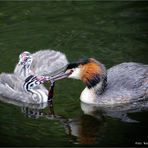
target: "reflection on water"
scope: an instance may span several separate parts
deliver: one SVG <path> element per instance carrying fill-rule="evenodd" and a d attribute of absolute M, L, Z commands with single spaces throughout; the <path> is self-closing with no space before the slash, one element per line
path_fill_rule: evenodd
<path fill-rule="evenodd" d="M 99 1 L 73 2 L 75 1 L 49 2 L 23 2 L 0 1 L 0 72 L 12 72 L 18 59 L 18 55 L 24 50 L 28 50 L 32 53 L 41 49 L 55 49 L 65 53 L 70 62 L 83 56 L 89 57 L 93 57 L 105 64 L 108 68 L 119 63 L 131 61 L 148 64 L 147 51 L 147 27 L 148 25 L 147 20 L 148 15 L 147 2 L 139 1 L 127 1 L 121 2 L 113 1 L 107 2 Z M 147 107 L 147 103 L 141 102 L 139 104 L 133 104 L 122 106 L 110 106 L 101 107 L 84 104 L 79 102 L 79 97 L 80 93 L 84 87 L 80 82 L 76 82 L 72 80 L 65 80 L 56 83 L 54 103 L 54 109 L 48 107 L 48 103 L 37 106 L 32 106 L 18 102 L 11 102 L 11 100 L 5 103 L 5 99 L 0 101 L 0 146 L 32 146 L 30 147 L 55 146 L 64 147 L 89 145 L 97 147 L 101 146 L 136 146 L 135 142 L 147 142 L 148 121 L 147 118 L 148 114 Z M 7 103 L 12 103 L 12 105 Z"/>
<path fill-rule="evenodd" d="M 139 122 L 135 120 L 130 118 L 129 116 L 128 118 L 128 114 L 131 113 L 139 112 L 143 111 L 148 110 L 148 101 L 146 100 L 147 101 L 142 101 L 131 103 L 124 104 L 112 105 L 105 105 L 101 106 L 91 105 L 83 103 L 81 103 L 81 108 L 84 113 L 85 114 L 89 114 L 89 115 L 97 117 L 98 113 L 99 112 L 103 112 L 101 113 L 105 116 L 109 116 L 110 117 L 119 119 L 124 122 L 132 122 L 130 123 Z"/>
<path fill-rule="evenodd" d="M 101 117 L 100 118 L 96 118 L 92 116 L 88 115 L 85 115 L 85 114 L 81 116 L 77 119 L 71 119 L 71 121 L 69 123 L 71 131 L 71 135 L 76 136 L 76 139 L 74 143 L 77 144 L 83 144 L 87 145 L 99 143 L 99 140 L 102 138 L 103 134 L 104 130 L 105 132 L 105 121 L 102 115 L 100 114 L 97 115 Z"/>
<path fill-rule="evenodd" d="M 75 144 L 95 144 L 103 135 L 104 128 L 105 122 L 104 116 L 103 116 L 102 112 L 96 112 L 98 113 L 94 115 L 90 113 L 84 114 L 79 117 L 75 118 L 68 118 L 61 115 L 57 115 L 54 110 L 53 105 L 47 103 L 34 105 L 35 104 L 28 104 L 5 98 L 1 99 L 1 101 L 3 101 L 7 103 L 13 104 L 20 107 L 21 111 L 25 116 L 25 117 L 30 118 L 36 119 L 41 118 L 45 118 L 48 120 L 50 120 L 58 122 L 64 129 L 66 135 L 68 135 L 71 140 Z M 47 108 L 48 110 L 45 112 L 44 113 L 43 109 Z M 95 110 L 92 111 L 95 112 Z"/>
<path fill-rule="evenodd" d="M 0 100 L 6 102 L 4 103 L 9 103 L 20 107 L 21 112 L 28 118 L 37 119 L 44 118 L 49 121 L 53 121 L 59 124 L 60 127 L 62 127 L 65 133 L 68 137 L 69 141 L 73 143 L 73 144 L 92 145 L 98 144 L 104 137 L 107 131 L 108 125 L 107 121 L 106 121 L 108 117 L 115 118 L 116 118 L 126 123 L 136 123 L 140 122 L 128 117 L 129 112 L 130 113 L 131 113 L 143 111 L 148 109 L 148 102 L 144 101 L 136 103 L 123 105 L 113 106 L 98 106 L 86 104 L 82 102 L 81 103 L 80 105 L 83 112 L 83 114 L 79 116 L 72 118 L 66 117 L 62 115 L 58 115 L 56 114 L 56 110 L 54 110 L 53 105 L 47 103 L 35 105 L 28 104 L 20 102 L 19 102 L 5 98 L 4 98 Z"/>

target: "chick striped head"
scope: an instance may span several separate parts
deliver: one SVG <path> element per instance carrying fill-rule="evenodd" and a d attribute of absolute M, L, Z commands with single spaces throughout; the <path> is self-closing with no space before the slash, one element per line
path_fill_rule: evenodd
<path fill-rule="evenodd" d="M 30 52 L 26 51 L 25 51 L 19 55 L 19 64 L 25 66 L 29 67 L 31 65 L 32 61 L 32 56 Z"/>

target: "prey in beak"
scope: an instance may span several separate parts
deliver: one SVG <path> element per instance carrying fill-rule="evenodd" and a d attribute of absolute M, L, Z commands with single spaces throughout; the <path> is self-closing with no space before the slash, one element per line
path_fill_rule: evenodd
<path fill-rule="evenodd" d="M 59 74 L 52 76 L 48 79 L 50 79 L 50 81 L 54 81 L 54 82 L 58 80 L 64 79 L 68 77 L 70 76 L 68 75 L 71 75 L 73 71 L 74 70 L 67 70 L 67 71 L 59 73 Z"/>
<path fill-rule="evenodd" d="M 68 77 L 72 72 L 72 70 L 67 70 L 69 71 L 59 73 L 59 74 L 52 76 L 34 76 L 32 75 L 26 78 L 23 87 L 26 92 L 32 92 L 30 93 L 34 92 L 32 90 L 36 88 L 38 86 L 46 82 L 49 82 L 50 84 L 48 95 L 48 102 L 52 102 L 53 94 L 54 96 L 54 91 L 55 81 L 63 79 Z"/>

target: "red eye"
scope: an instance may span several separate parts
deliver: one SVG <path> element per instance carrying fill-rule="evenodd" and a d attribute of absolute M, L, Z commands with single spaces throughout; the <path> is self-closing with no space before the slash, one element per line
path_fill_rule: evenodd
<path fill-rule="evenodd" d="M 74 70 L 72 68 L 70 71 L 70 74 L 74 72 Z"/>
<path fill-rule="evenodd" d="M 27 60 L 27 58 L 25 56 L 23 59 L 22 57 L 22 62 L 26 62 Z"/>

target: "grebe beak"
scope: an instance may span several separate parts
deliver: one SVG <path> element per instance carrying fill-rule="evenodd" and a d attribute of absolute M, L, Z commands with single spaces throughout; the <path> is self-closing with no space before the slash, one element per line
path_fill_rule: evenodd
<path fill-rule="evenodd" d="M 32 85 L 33 83 L 33 86 L 30 86 L 31 88 L 32 89 L 37 86 L 44 83 L 44 82 L 49 81 L 51 82 L 49 83 L 54 83 L 55 81 L 63 79 L 68 77 L 73 71 L 74 70 L 69 70 L 65 72 L 62 72 L 54 76 L 49 76 L 51 77 L 47 76 L 36 76 L 32 75 L 26 78 L 25 81 L 24 85 L 24 89 L 28 91 L 28 85 Z"/>
<path fill-rule="evenodd" d="M 55 81 L 60 80 L 66 78 L 70 75 L 72 74 L 73 70 L 68 70 L 65 72 L 61 72 L 61 73 L 51 77 L 48 79 L 51 80 Z"/>
<path fill-rule="evenodd" d="M 23 63 L 21 60 L 17 63 L 20 65 L 24 65 L 24 61 Z"/>
<path fill-rule="evenodd" d="M 35 80 L 40 81 L 38 82 L 43 83 L 47 80 L 48 80 L 48 77 L 44 76 L 35 76 Z"/>

